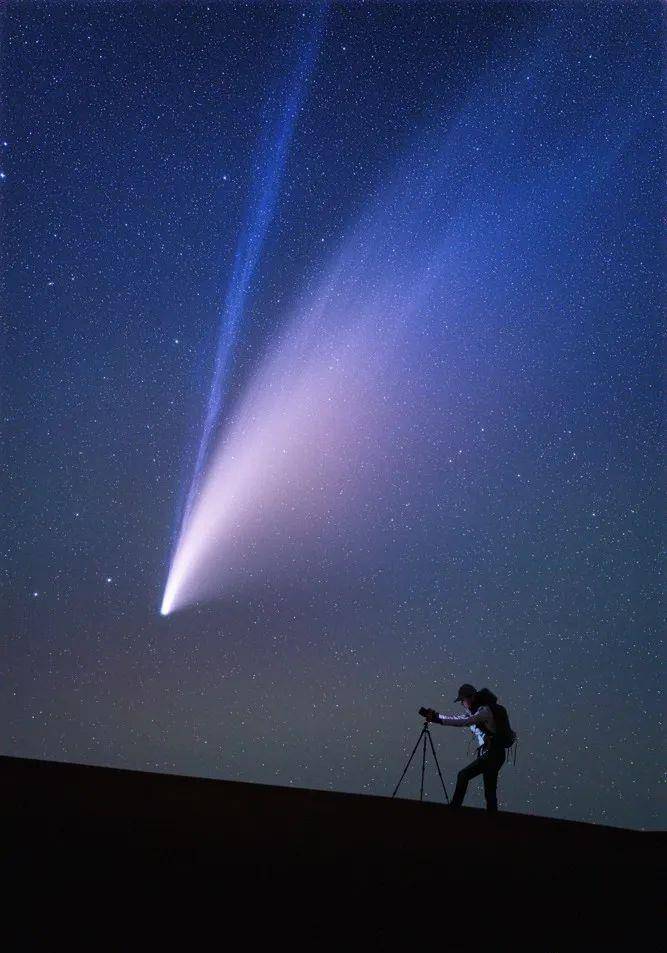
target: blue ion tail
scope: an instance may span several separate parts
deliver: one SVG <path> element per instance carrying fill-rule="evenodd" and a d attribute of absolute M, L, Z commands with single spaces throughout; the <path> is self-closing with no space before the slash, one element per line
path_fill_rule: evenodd
<path fill-rule="evenodd" d="M 329 3 L 319 5 L 310 16 L 307 35 L 303 41 L 297 65 L 288 84 L 281 111 L 260 149 L 261 159 L 253 186 L 247 220 L 238 241 L 232 272 L 220 319 L 220 328 L 212 376 L 201 433 L 188 492 L 176 521 L 177 530 L 171 551 L 169 574 L 160 612 L 166 616 L 172 608 L 172 599 L 167 599 L 174 560 L 179 541 L 185 531 L 199 491 L 229 385 L 233 359 L 248 295 L 279 200 L 283 176 L 290 145 L 322 43 Z"/>

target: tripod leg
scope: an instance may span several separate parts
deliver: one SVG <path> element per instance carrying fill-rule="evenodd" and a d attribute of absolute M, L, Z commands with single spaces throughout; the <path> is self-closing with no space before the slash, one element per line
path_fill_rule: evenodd
<path fill-rule="evenodd" d="M 392 798 L 395 796 L 407 772 L 411 762 L 418 748 L 426 729 L 424 727 L 421 733 L 409 758 L 405 768 L 401 777 L 392 794 Z"/>
<path fill-rule="evenodd" d="M 433 742 L 431 737 L 430 732 L 427 731 L 428 736 L 433 756 L 436 766 L 442 785 L 445 796 L 446 802 L 449 803 L 449 799 L 445 784 L 438 761 L 436 753 Z M 425 738 L 424 740 L 424 747 L 425 745 Z"/>
<path fill-rule="evenodd" d="M 426 761 L 426 757 L 427 749 L 426 744 L 427 736 L 430 737 L 428 730 L 424 729 L 423 734 L 423 744 L 422 763 L 421 778 L 420 797 L 420 801 L 423 801 L 424 789 L 424 781 Z"/>

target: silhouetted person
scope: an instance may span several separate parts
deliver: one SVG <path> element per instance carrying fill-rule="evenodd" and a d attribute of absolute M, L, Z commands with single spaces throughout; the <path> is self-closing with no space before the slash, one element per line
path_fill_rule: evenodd
<path fill-rule="evenodd" d="M 456 788 L 450 806 L 457 809 L 462 805 L 470 779 L 483 774 L 485 800 L 488 812 L 497 812 L 497 777 L 506 757 L 506 749 L 515 740 L 505 708 L 497 703 L 497 697 L 487 689 L 477 691 L 471 684 L 465 684 L 460 687 L 456 701 L 462 703 L 469 714 L 457 716 L 444 716 L 432 709 L 420 709 L 420 714 L 430 722 L 453 727 L 470 727 L 477 740 L 478 747 L 476 759 L 458 773 Z"/>

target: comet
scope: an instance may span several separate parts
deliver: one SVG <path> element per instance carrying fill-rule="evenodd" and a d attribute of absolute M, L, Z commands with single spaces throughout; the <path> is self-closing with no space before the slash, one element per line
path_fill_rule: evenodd
<path fill-rule="evenodd" d="M 512 385 L 525 374 L 528 357 L 514 348 L 516 322 L 534 320 L 568 292 L 568 277 L 546 266 L 544 237 L 574 247 L 587 198 L 609 178 L 634 133 L 622 127 L 621 107 L 601 100 L 598 114 L 564 114 L 558 149 L 545 160 L 544 146 L 526 124 L 520 137 L 516 125 L 541 84 L 549 90 L 551 81 L 544 44 L 529 48 L 511 86 L 485 74 L 455 114 L 420 131 L 381 174 L 361 213 L 347 225 L 334 254 L 322 263 L 319 280 L 278 323 L 283 331 L 271 341 L 221 429 L 216 424 L 233 334 L 272 214 L 295 106 L 285 111 L 277 159 L 260 194 L 250 234 L 241 246 L 227 306 L 229 319 L 218 351 L 215 380 L 205 430 L 207 447 L 197 457 L 196 484 L 172 557 L 161 609 L 163 615 L 217 599 L 307 583 L 311 590 L 332 591 L 384 571 L 399 573 L 423 554 L 428 568 L 446 566 L 447 543 L 475 504 L 466 498 L 465 467 L 483 473 L 489 446 L 485 412 L 492 422 L 508 420 L 522 393 Z"/>

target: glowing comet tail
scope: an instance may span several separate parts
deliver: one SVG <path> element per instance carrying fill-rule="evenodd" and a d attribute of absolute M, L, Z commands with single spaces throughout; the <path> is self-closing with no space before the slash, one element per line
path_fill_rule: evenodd
<path fill-rule="evenodd" d="M 571 354 L 571 331 L 555 303 L 572 299 L 571 272 L 547 266 L 546 247 L 575 247 L 591 194 L 604 196 L 634 132 L 624 129 L 623 95 L 633 95 L 635 73 L 622 74 L 627 87 L 619 99 L 599 98 L 599 112 L 566 108 L 555 130 L 560 148 L 544 162 L 544 143 L 525 123 L 526 135 L 518 135 L 517 119 L 553 88 L 550 46 L 559 36 L 546 32 L 521 51 L 511 84 L 506 73 L 484 73 L 458 112 L 417 133 L 412 147 L 397 160 L 329 260 L 322 263 L 321 279 L 281 321 L 282 333 L 270 343 L 214 442 L 230 338 L 223 338 L 190 499 L 174 549 L 161 608 L 162 615 L 208 600 L 268 591 L 312 600 L 322 592 L 331 608 L 363 586 L 365 592 L 419 592 L 427 578 L 467 590 L 472 538 L 480 538 L 493 581 L 497 557 L 481 527 L 507 513 L 492 507 L 519 492 L 508 465 L 500 493 L 493 478 L 500 456 L 520 453 L 512 422 L 525 414 L 525 393 L 539 393 L 552 416 L 552 390 L 544 383 L 543 332 L 534 315 L 542 315 L 549 335 L 561 335 L 562 354 Z M 264 179 L 251 220 L 254 238 L 241 244 L 228 299 L 228 332 L 240 315 L 273 209 L 296 107 L 287 107 L 277 142 L 278 158 Z M 534 368 L 524 348 L 516 347 L 518 326 L 535 346 Z M 519 497 L 516 510 L 523 522 L 531 497 Z"/>

